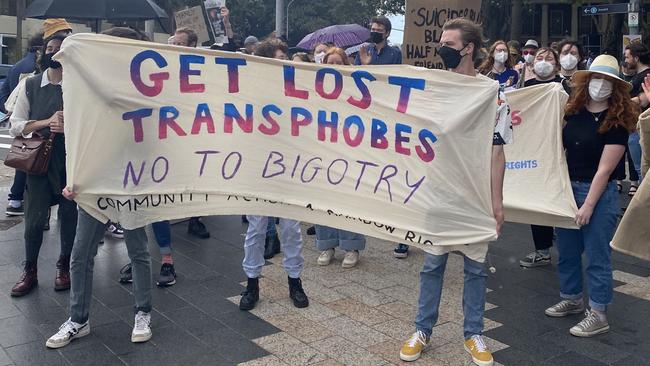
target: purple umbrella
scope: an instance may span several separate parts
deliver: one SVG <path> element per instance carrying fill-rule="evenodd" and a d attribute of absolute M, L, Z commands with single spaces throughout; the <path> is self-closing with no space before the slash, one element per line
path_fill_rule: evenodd
<path fill-rule="evenodd" d="M 319 43 L 323 42 L 325 43 L 330 42 L 341 48 L 359 44 L 368 40 L 370 36 L 370 32 L 368 29 L 357 24 L 348 24 L 344 25 L 334 25 L 316 31 L 307 35 L 298 43 L 297 47 L 311 50 Z"/>

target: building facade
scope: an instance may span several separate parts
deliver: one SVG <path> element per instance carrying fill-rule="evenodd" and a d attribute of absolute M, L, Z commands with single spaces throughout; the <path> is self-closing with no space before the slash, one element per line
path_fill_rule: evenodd
<path fill-rule="evenodd" d="M 552 42 L 556 42 L 566 38 L 570 38 L 579 41 L 588 50 L 597 54 L 603 52 L 607 45 L 607 37 L 614 37 L 619 40 L 622 46 L 622 35 L 628 34 L 627 25 L 627 14 L 582 15 L 584 7 L 599 4 L 605 4 L 610 2 L 599 0 L 586 2 L 573 1 L 533 0 L 512 0 L 512 20 L 510 30 L 510 38 L 524 42 L 528 39 L 535 39 L 542 45 L 547 46 Z M 642 3 L 640 14 L 640 23 L 647 23 L 647 14 Z M 519 18 L 514 14 L 520 14 Z"/>

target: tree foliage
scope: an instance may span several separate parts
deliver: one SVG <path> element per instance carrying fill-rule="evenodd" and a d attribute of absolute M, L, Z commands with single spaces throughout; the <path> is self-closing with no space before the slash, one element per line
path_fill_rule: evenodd
<path fill-rule="evenodd" d="M 295 45 L 306 35 L 316 30 L 330 25 L 354 23 L 366 25 L 372 16 L 383 14 L 404 13 L 404 0 L 296 0 L 289 6 L 289 30 L 288 39 L 290 45 Z M 231 12 L 231 21 L 236 37 L 239 42 L 249 35 L 253 35 L 259 38 L 263 38 L 275 31 L 275 0 L 227 0 L 226 3 Z M 201 4 L 202 0 L 157 0 L 158 4 L 170 14 L 187 6 L 191 7 Z M 287 4 L 291 1 L 285 0 Z"/>

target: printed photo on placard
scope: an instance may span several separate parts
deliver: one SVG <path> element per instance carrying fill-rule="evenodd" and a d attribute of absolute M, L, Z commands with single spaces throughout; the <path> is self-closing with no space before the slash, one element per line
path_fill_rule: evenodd
<path fill-rule="evenodd" d="M 228 43 L 228 38 L 226 34 L 226 30 L 221 11 L 226 5 L 225 0 L 205 0 L 204 5 L 205 9 L 210 26 L 210 30 L 214 38 L 214 43 L 223 44 Z"/>

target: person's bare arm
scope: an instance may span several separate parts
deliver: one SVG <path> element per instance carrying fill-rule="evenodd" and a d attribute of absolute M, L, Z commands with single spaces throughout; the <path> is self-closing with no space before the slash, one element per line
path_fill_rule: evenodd
<path fill-rule="evenodd" d="M 503 186 L 505 170 L 505 155 L 503 145 L 493 145 L 492 149 L 491 170 L 491 195 L 493 211 L 493 214 L 497 223 L 497 234 L 500 234 L 502 226 L 504 222 L 503 199 Z"/>
<path fill-rule="evenodd" d="M 221 14 L 223 18 L 226 35 L 229 39 L 234 37 L 234 33 L 230 21 L 230 13 L 228 8 L 226 7 L 222 7 L 221 10 Z"/>

